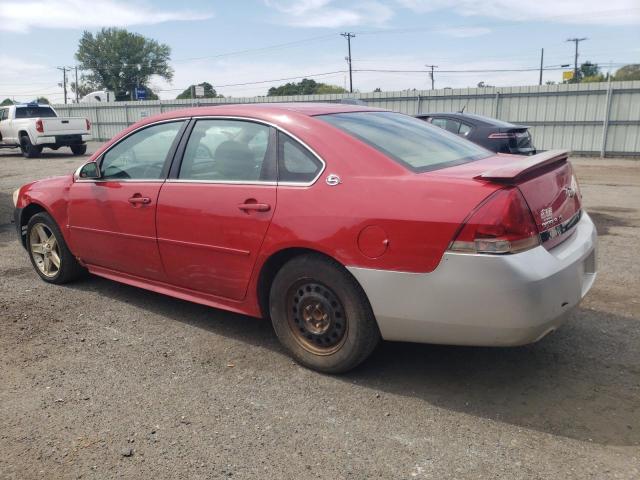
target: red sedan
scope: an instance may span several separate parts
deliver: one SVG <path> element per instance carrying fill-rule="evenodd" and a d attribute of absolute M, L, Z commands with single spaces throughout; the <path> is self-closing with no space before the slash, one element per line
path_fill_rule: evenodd
<path fill-rule="evenodd" d="M 581 196 L 566 151 L 552 151 L 526 158 L 493 154 L 463 139 L 408 116 L 358 105 L 298 104 L 235 105 L 187 109 L 147 118 L 110 140 L 73 174 L 29 183 L 14 193 L 15 219 L 20 239 L 41 279 L 58 284 L 73 280 L 85 271 L 117 281 L 210 306 L 258 317 L 269 317 L 282 344 L 303 365 L 326 372 L 344 372 L 366 359 L 381 339 L 459 345 L 509 346 L 534 342 L 558 327 L 589 290 L 596 276 L 596 232 L 590 217 L 581 209 Z"/>

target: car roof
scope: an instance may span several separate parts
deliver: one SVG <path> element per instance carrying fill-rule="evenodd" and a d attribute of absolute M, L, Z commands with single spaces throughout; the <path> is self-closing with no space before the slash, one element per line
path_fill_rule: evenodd
<path fill-rule="evenodd" d="M 512 123 L 489 117 L 481 115 L 469 113 L 449 112 L 436 112 L 432 113 L 427 113 L 416 115 L 422 118 L 427 117 L 444 116 L 452 118 L 456 118 L 462 120 L 470 120 L 482 126 L 492 126 L 504 128 L 524 128 L 520 125 L 517 125 Z"/>
<path fill-rule="evenodd" d="M 212 106 L 208 106 L 192 107 L 171 112 L 176 116 L 230 115 L 261 116 L 279 113 L 293 112 L 309 116 L 337 113 L 345 113 L 365 111 L 384 111 L 384 109 L 380 109 L 359 105 L 336 103 L 291 102 L 287 103 L 277 103 L 272 103 L 230 104 L 220 104 Z"/>

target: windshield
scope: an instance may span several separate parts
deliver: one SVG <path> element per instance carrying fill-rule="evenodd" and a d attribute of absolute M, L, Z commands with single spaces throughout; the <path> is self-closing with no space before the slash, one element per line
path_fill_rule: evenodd
<path fill-rule="evenodd" d="M 491 152 L 441 129 L 430 125 L 423 121 L 406 115 L 390 112 L 358 112 L 321 115 L 316 117 L 327 122 L 373 147 L 414 172 L 423 172 L 469 162 L 490 156 Z"/>
<path fill-rule="evenodd" d="M 28 106 L 26 107 L 16 107 L 15 118 L 36 118 L 38 117 L 43 118 L 52 117 L 56 117 L 56 115 L 52 108 L 44 106 Z"/>

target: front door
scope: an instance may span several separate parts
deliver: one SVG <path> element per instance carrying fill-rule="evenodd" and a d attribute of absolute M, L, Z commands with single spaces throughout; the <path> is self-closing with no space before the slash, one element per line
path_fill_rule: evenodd
<path fill-rule="evenodd" d="M 162 186 L 159 197 L 157 217 L 158 243 L 163 264 L 170 282 L 178 286 L 238 301 L 244 298 L 256 258 L 276 207 L 275 144 L 271 127 L 250 121 L 218 119 L 201 119 L 196 122 L 186 144 L 179 172 Z"/>
<path fill-rule="evenodd" d="M 69 193 L 69 219 L 71 243 L 74 253 L 86 263 L 137 276 L 158 280 L 165 279 L 157 245 L 155 219 L 159 192 L 167 173 L 172 151 L 185 121 L 173 121 L 148 126 L 129 135 L 107 151 L 99 161 L 101 176 L 98 180 L 80 179 L 73 184 Z"/>

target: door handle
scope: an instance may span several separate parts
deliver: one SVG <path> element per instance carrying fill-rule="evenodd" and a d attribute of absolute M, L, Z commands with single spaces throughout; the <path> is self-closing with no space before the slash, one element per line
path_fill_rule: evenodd
<path fill-rule="evenodd" d="M 255 211 L 264 212 L 269 211 L 271 207 L 269 204 L 263 203 L 244 203 L 238 205 L 238 209 L 245 211 Z"/>
<path fill-rule="evenodd" d="M 132 205 L 141 204 L 149 204 L 151 203 L 151 199 L 147 197 L 143 197 L 139 195 L 135 195 L 128 199 L 128 200 Z"/>

